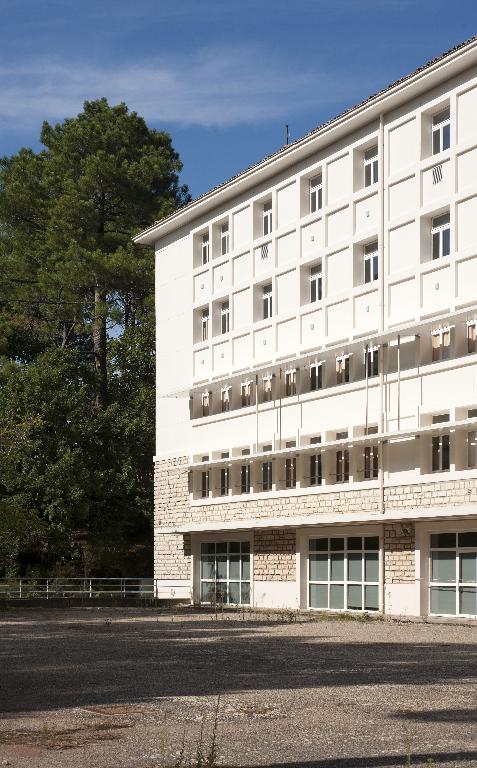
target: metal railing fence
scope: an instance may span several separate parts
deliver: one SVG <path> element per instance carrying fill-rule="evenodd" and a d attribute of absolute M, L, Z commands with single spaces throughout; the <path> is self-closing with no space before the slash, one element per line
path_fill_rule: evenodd
<path fill-rule="evenodd" d="M 121 577 L 113 578 L 77 578 L 54 577 L 50 578 L 22 578 L 0 579 L 0 598 L 19 599 L 26 599 L 41 598 L 47 600 L 51 598 L 85 598 L 89 599 L 102 598 L 147 598 L 152 599 L 158 597 L 158 589 L 157 580 L 150 578 L 126 578 Z"/>

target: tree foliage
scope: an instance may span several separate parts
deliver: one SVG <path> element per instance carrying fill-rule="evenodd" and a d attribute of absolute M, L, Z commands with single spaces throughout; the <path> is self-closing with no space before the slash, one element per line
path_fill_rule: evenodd
<path fill-rule="evenodd" d="M 85 103 L 81 114 L 58 125 L 42 124 L 40 153 L 24 148 L 17 155 L 0 160 L 0 500 L 0 518 L 8 519 L 6 538 L 17 535 L 12 520 L 18 521 L 17 569 L 118 573 L 134 566 L 134 554 L 150 536 L 154 418 L 153 254 L 131 243 L 133 234 L 187 201 L 188 191 L 178 183 L 181 163 L 168 134 L 148 128 L 144 120 L 124 105 L 109 106 L 105 99 Z"/>

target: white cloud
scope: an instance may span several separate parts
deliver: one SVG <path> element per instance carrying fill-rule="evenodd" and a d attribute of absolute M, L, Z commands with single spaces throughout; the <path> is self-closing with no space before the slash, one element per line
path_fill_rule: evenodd
<path fill-rule="evenodd" d="M 220 49 L 203 49 L 186 58 L 151 59 L 137 63 L 126 62 L 106 67 L 78 62 L 62 62 L 44 59 L 0 67 L 0 122 L 5 125 L 19 123 L 24 127 L 38 125 L 43 119 L 60 120 L 80 112 L 83 100 L 106 96 L 111 103 L 125 102 L 149 120 L 188 125 L 229 126 L 294 116 L 293 112 L 320 111 L 352 97 L 357 88 L 355 77 L 314 70 L 292 69 L 288 56 L 277 57 L 255 45 Z M 359 92 L 365 87 L 361 79 Z"/>

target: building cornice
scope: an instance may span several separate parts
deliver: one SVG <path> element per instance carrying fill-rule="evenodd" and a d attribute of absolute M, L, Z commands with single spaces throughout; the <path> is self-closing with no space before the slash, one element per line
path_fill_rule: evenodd
<path fill-rule="evenodd" d="M 300 139 L 284 147 L 235 176 L 202 195 L 195 200 L 137 234 L 133 239 L 136 244 L 150 245 L 183 226 L 187 226 L 199 217 L 208 213 L 213 209 L 264 180 L 284 170 L 300 160 L 337 140 L 347 133 L 398 107 L 406 100 L 413 98 L 477 63 L 477 37 L 474 37 L 431 61 L 327 122 L 317 127 Z"/>

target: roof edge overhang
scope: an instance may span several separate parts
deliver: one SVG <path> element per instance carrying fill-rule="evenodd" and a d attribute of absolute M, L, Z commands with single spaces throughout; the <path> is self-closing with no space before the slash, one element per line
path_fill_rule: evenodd
<path fill-rule="evenodd" d="M 334 525 L 340 526 L 356 524 L 365 524 L 400 523 L 425 521 L 437 521 L 441 519 L 456 519 L 473 517 L 477 520 L 477 504 L 440 507 L 418 507 L 406 510 L 399 509 L 388 511 L 384 513 L 356 513 L 334 514 L 319 513 L 278 518 L 265 518 L 242 520 L 212 521 L 165 527 L 160 526 L 154 530 L 159 534 L 175 534 L 208 533 L 245 530 L 244 531 L 265 529 L 322 527 Z"/>
<path fill-rule="evenodd" d="M 345 134 L 357 129 L 381 115 L 398 107 L 406 100 L 413 98 L 438 85 L 444 80 L 457 75 L 477 62 L 477 37 L 474 37 L 374 95 L 310 132 L 292 144 L 288 145 L 229 180 L 214 188 L 169 216 L 155 223 L 136 235 L 133 240 L 136 244 L 151 245 L 180 227 L 189 225 L 194 220 L 245 191 L 340 138 Z"/>

